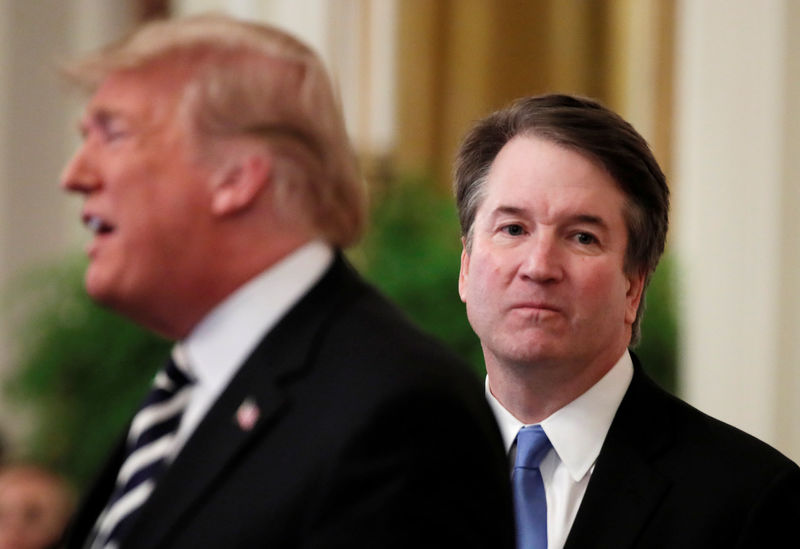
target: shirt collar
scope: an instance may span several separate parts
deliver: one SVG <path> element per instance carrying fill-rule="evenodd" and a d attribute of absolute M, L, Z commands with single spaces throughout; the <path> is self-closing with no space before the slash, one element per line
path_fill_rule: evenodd
<path fill-rule="evenodd" d="M 540 423 L 560 459 L 576 482 L 585 476 L 595 462 L 617 410 L 633 376 L 633 364 L 627 349 L 614 366 L 594 385 L 580 396 L 551 415 Z M 487 398 L 500 428 L 507 452 L 510 451 L 519 429 L 525 425 L 503 407 L 490 391 L 487 375 L 485 389 Z"/>
<path fill-rule="evenodd" d="M 264 336 L 280 319 L 322 276 L 333 260 L 333 251 L 330 246 L 320 241 L 315 240 L 301 247 L 279 262 L 244 284 L 211 311 L 192 331 L 187 338 L 177 344 L 178 352 L 186 357 L 197 383 L 212 393 L 219 393 Z"/>

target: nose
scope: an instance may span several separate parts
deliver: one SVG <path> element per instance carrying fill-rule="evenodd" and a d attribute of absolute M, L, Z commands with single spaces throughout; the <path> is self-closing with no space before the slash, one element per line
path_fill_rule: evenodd
<path fill-rule="evenodd" d="M 524 251 L 525 255 L 518 273 L 524 278 L 539 283 L 551 283 L 560 281 L 564 278 L 563 252 L 555 235 L 543 231 L 532 235 Z"/>
<path fill-rule="evenodd" d="M 90 162 L 87 145 L 83 144 L 66 165 L 61 173 L 60 182 L 60 188 L 65 191 L 70 192 L 77 192 L 87 194 L 97 189 L 101 186 L 101 178 Z"/>

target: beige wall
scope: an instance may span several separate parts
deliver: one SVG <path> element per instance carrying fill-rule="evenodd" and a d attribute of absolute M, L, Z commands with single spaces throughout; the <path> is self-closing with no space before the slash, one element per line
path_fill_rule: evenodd
<path fill-rule="evenodd" d="M 77 104 L 69 98 L 57 77 L 57 61 L 86 48 L 92 47 L 119 33 L 129 22 L 128 14 L 121 10 L 122 3 L 110 3 L 103 0 L 0 0 L 0 293 L 0 304 L 6 305 L 10 283 L 35 266 L 51 263 L 70 251 L 79 249 L 84 237 L 78 222 L 78 202 L 70 200 L 58 190 L 58 176 L 64 162 L 77 142 L 76 122 Z M 0 315 L 0 378 L 12 367 L 16 340 L 14 330 L 4 315 Z M 25 423 L 5 405 L 6 399 L 0 397 L 0 437 L 16 438 Z"/>
<path fill-rule="evenodd" d="M 68 6 L 59 2 L 2 2 L 0 6 L 1 32 L 0 93 L 4 99 L 0 113 L 0 202 L 3 214 L 0 219 L 0 277 L 5 278 L 24 264 L 43 259 L 63 245 L 63 233 L 59 224 L 62 200 L 55 189 L 56 177 L 64 151 L 62 139 L 54 139 L 53 130 L 59 136 L 64 136 L 66 120 L 65 103 L 56 90 L 57 84 L 52 68 L 56 52 L 63 52 L 69 45 L 68 27 L 61 24 L 69 15 Z"/>
<path fill-rule="evenodd" d="M 799 220 L 800 126 L 798 38 L 796 31 L 800 8 L 794 0 L 746 1 L 711 0 L 678 2 L 676 114 L 674 239 L 679 258 L 683 342 L 681 352 L 683 391 L 688 400 L 703 410 L 763 438 L 797 461 L 800 457 L 800 327 L 797 316 L 800 309 L 800 224 Z"/>

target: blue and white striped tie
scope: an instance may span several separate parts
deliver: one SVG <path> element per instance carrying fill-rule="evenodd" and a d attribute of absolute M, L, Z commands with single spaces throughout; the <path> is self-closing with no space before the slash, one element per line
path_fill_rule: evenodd
<path fill-rule="evenodd" d="M 166 468 L 172 456 L 174 438 L 184 410 L 189 401 L 192 380 L 170 359 L 164 369 L 156 375 L 150 392 L 134 418 L 128 434 L 126 457 L 119 471 L 115 487 L 108 504 L 96 521 L 91 549 L 116 549 L 144 503 L 154 489 L 159 476 Z"/>

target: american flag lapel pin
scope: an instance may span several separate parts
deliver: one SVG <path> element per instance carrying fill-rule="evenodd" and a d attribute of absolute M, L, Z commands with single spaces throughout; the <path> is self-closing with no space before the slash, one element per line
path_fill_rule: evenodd
<path fill-rule="evenodd" d="M 239 428 L 245 431 L 249 431 L 254 427 L 258 420 L 260 415 L 260 409 L 254 398 L 248 396 L 240 405 L 236 413 L 236 420 Z"/>

